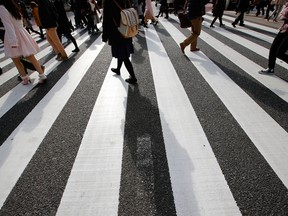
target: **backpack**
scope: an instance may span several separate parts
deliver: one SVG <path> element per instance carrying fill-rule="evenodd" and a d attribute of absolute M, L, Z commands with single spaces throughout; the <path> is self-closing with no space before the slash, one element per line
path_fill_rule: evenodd
<path fill-rule="evenodd" d="M 138 29 L 139 21 L 137 11 L 133 8 L 122 9 L 118 3 L 114 0 L 115 4 L 119 7 L 121 11 L 120 12 L 121 17 L 120 22 L 120 26 L 119 24 L 118 30 L 124 38 L 129 38 L 133 37 L 138 34 Z"/>

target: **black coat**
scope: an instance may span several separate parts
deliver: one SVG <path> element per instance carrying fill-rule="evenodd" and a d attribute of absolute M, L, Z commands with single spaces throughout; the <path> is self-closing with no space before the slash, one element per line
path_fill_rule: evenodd
<path fill-rule="evenodd" d="M 236 7 L 236 11 L 239 12 L 246 12 L 248 9 L 250 5 L 250 0 L 238 0 L 237 6 Z"/>
<path fill-rule="evenodd" d="M 57 27 L 57 23 L 58 15 L 54 6 L 50 1 L 51 0 L 39 0 L 38 3 L 38 11 L 40 20 L 43 28 L 45 29 Z"/>
<path fill-rule="evenodd" d="M 188 18 L 191 20 L 196 18 L 201 17 L 204 15 L 205 15 L 205 5 L 210 1 L 208 0 L 188 0 Z"/>
<path fill-rule="evenodd" d="M 104 1 L 103 14 L 103 29 L 102 38 L 103 42 L 108 42 L 109 45 L 114 46 L 112 45 L 117 45 L 123 43 L 131 42 L 132 44 L 132 38 L 124 38 L 117 29 L 120 23 L 120 13 L 121 9 L 116 5 L 114 1 L 117 1 L 119 5 L 122 9 L 128 8 L 128 4 L 124 1 L 126 0 L 106 0 Z"/>
<path fill-rule="evenodd" d="M 56 11 L 57 9 L 58 19 L 57 21 L 58 25 L 57 32 L 63 33 L 63 34 L 67 33 L 68 34 L 72 32 L 71 25 L 70 21 L 68 20 L 66 12 L 64 6 L 64 2 L 63 4 L 62 0 L 54 0 L 54 4 Z"/>
<path fill-rule="evenodd" d="M 226 4 L 226 0 L 214 0 L 212 1 L 213 5 L 213 8 L 212 13 L 213 11 L 213 16 L 218 17 L 223 15 L 225 8 Z"/>

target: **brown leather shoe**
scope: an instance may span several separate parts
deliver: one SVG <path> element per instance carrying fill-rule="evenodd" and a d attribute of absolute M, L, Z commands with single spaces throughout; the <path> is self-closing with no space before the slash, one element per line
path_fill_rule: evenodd
<path fill-rule="evenodd" d="M 192 49 L 190 50 L 191 52 L 200 51 L 200 49 L 198 48 L 194 48 L 196 49 Z"/>
<path fill-rule="evenodd" d="M 184 52 L 185 47 L 186 47 L 184 43 L 180 43 L 180 47 L 183 54 L 185 54 L 185 50 Z"/>

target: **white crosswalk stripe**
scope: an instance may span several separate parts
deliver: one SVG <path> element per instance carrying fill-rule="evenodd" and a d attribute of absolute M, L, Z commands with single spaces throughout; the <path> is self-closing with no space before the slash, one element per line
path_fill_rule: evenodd
<path fill-rule="evenodd" d="M 16 81 L 18 73 L 11 60 L 5 57 L 3 47 L 0 51 L 0 64 L 4 72 L 0 77 L 0 125 L 1 129 L 0 162 L 0 215 L 95 215 L 99 216 L 128 215 L 175 215 L 180 216 L 201 215 L 257 215 L 283 215 L 287 213 L 288 172 L 286 166 L 288 162 L 288 109 L 287 63 L 277 59 L 277 69 L 274 75 L 265 76 L 258 73 L 267 64 L 269 51 L 263 44 L 271 45 L 277 30 L 247 21 L 246 26 L 252 26 L 254 30 L 243 27 L 235 28 L 231 26 L 210 28 L 208 22 L 212 21 L 211 13 L 206 13 L 199 41 L 201 52 L 191 52 L 186 48 L 184 57 L 178 45 L 190 34 L 189 29 L 179 29 L 177 16 L 171 15 L 169 19 L 159 18 L 159 26 L 150 25 L 147 29 L 140 28 L 138 36 L 134 38 L 135 52 L 131 59 L 139 82 L 136 86 L 128 85 L 124 79 L 130 76 L 123 65 L 120 77 L 110 72 L 117 63 L 117 59 L 112 59 L 109 46 L 102 42 L 101 35 L 89 35 L 85 29 L 77 29 L 74 33 L 81 52 L 73 55 L 74 44 L 70 43 L 65 48 L 70 60 L 63 62 L 56 61 L 46 40 L 37 42 L 42 50 L 36 56 L 45 66 L 45 72 L 48 76 L 48 84 L 40 87 L 37 83 L 38 72 L 29 72 L 32 82 L 27 87 Z M 215 113 L 205 113 L 207 107 L 200 107 L 209 100 L 214 101 Z M 203 89 L 194 86 L 197 82 L 207 93 L 207 99 L 194 94 L 193 87 L 199 92 Z M 225 129 L 210 131 L 213 125 L 224 125 L 230 130 L 220 135 Z M 253 84 L 258 93 L 250 92 L 245 82 L 240 84 L 240 79 Z M 75 98 L 80 101 L 87 101 L 79 111 L 79 104 L 70 105 Z M 74 115 L 87 116 L 87 122 L 74 119 Z M 84 132 L 77 133 L 67 130 L 69 125 Z M 68 159 L 70 142 L 75 148 Z M 49 177 L 51 186 L 45 186 L 44 179 Z M 217 118 L 208 118 L 218 112 L 222 114 Z M 253 37 L 260 39 L 263 43 L 249 40 Z M 233 17 L 223 16 L 226 21 L 233 21 Z M 250 37 L 243 37 L 236 32 L 246 33 Z M 65 174 L 51 167 L 65 169 Z M 66 157 L 56 156 L 64 150 Z M 48 150 L 50 144 L 58 148 Z M 158 177 L 167 181 L 158 183 Z M 133 97 L 140 97 L 139 101 L 133 101 Z M 77 97 L 78 89 L 84 92 Z M 141 111 L 146 114 L 153 116 L 141 116 Z M 254 53 L 255 59 L 251 59 L 250 53 Z M 99 92 L 91 87 L 99 86 Z M 145 111 L 147 101 L 151 103 Z M 39 36 L 32 34 L 36 41 Z M 161 128 L 156 127 L 158 120 Z M 144 132 L 137 133 L 143 127 Z M 95 95 L 95 102 L 90 98 Z M 252 152 L 247 157 L 245 152 Z M 38 171 L 44 176 L 37 176 Z M 275 183 L 276 190 L 270 183 Z"/>

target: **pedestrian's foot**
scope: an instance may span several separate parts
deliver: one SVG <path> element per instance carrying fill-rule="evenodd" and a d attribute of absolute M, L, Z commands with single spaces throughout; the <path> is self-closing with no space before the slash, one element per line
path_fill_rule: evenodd
<path fill-rule="evenodd" d="M 78 48 L 74 48 L 76 49 L 72 50 L 72 52 L 79 52 L 81 50 Z"/>
<path fill-rule="evenodd" d="M 185 50 L 185 44 L 184 43 L 180 43 L 180 47 L 183 54 L 185 54 L 184 48 Z"/>
<path fill-rule="evenodd" d="M 41 84 L 42 84 L 46 83 L 47 79 L 46 75 L 44 74 L 39 74 L 39 79 L 38 83 Z"/>
<path fill-rule="evenodd" d="M 240 23 L 239 26 L 245 26 L 245 24 L 244 23 Z"/>
<path fill-rule="evenodd" d="M 214 28 L 215 26 L 214 25 L 210 25 L 210 28 Z"/>
<path fill-rule="evenodd" d="M 274 69 L 266 68 L 268 69 L 265 69 L 258 72 L 261 74 L 274 74 Z"/>
<path fill-rule="evenodd" d="M 236 23 L 233 22 L 232 25 L 235 29 L 236 27 Z"/>
<path fill-rule="evenodd" d="M 58 53 L 56 59 L 57 60 L 59 60 L 61 57 L 61 53 Z"/>
<path fill-rule="evenodd" d="M 200 51 L 200 49 L 198 48 L 194 48 L 196 49 L 192 49 L 189 51 L 193 52 Z"/>
<path fill-rule="evenodd" d="M 116 68 L 111 68 L 111 71 L 118 75 L 120 75 L 120 70 Z"/>
<path fill-rule="evenodd" d="M 131 78 L 131 77 L 127 79 L 124 80 L 128 83 L 131 84 L 136 84 L 137 83 L 137 79 L 135 78 Z"/>
<path fill-rule="evenodd" d="M 60 61 L 64 61 L 68 60 L 68 56 L 62 56 L 56 60 Z"/>
<path fill-rule="evenodd" d="M 220 24 L 220 27 L 225 27 L 225 24 Z"/>
<path fill-rule="evenodd" d="M 21 83 L 24 85 L 26 85 L 31 82 L 30 79 L 31 78 L 27 75 L 23 77 L 21 77 L 22 81 Z"/>

